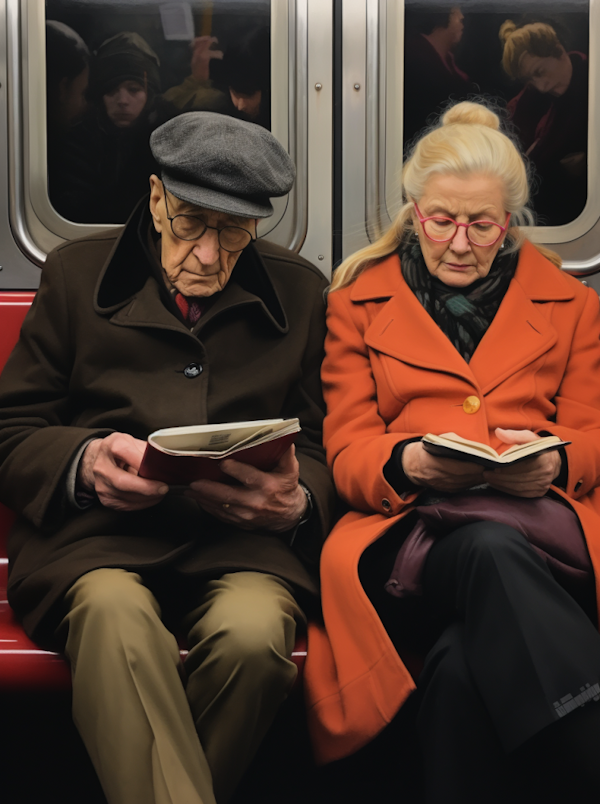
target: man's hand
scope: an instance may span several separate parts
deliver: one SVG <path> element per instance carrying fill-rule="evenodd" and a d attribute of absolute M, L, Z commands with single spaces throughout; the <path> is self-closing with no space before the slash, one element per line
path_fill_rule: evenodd
<path fill-rule="evenodd" d="M 516 496 L 528 498 L 543 497 L 548 490 L 550 486 L 561 470 L 561 460 L 558 451 L 552 451 L 538 455 L 514 465 L 503 466 L 493 470 L 486 470 L 483 474 L 484 480 L 497 490 Z M 498 427 L 495 432 L 499 439 L 507 444 L 525 444 L 539 439 L 538 435 L 528 430 L 507 430 Z"/>
<path fill-rule="evenodd" d="M 96 493 L 102 505 L 120 511 L 129 511 L 140 510 L 155 505 L 162 500 L 169 489 L 163 482 L 138 477 L 137 473 L 146 447 L 146 442 L 134 438 L 128 434 L 114 433 L 104 438 L 96 439 L 90 442 L 84 452 L 78 468 L 77 486 L 86 491 Z"/>
<path fill-rule="evenodd" d="M 186 494 L 194 498 L 205 511 L 223 522 L 234 524 L 245 530 L 262 529 L 277 532 L 288 530 L 298 524 L 306 508 L 306 496 L 298 484 L 299 467 L 293 444 L 281 458 L 277 466 L 271 472 L 263 472 L 251 466 L 232 459 L 224 460 L 221 465 L 222 470 L 242 484 L 233 486 L 214 481 L 204 480 L 193 482 Z"/>
<path fill-rule="evenodd" d="M 209 80 L 210 61 L 213 59 L 223 59 L 223 51 L 212 49 L 212 45 L 218 43 L 217 37 L 201 36 L 195 38 L 192 45 L 193 49 L 191 64 L 191 69 L 193 78 L 198 81 L 205 81 Z"/>
<path fill-rule="evenodd" d="M 483 483 L 483 468 L 477 464 L 434 456 L 424 449 L 421 441 L 408 444 L 404 449 L 402 455 L 402 464 L 404 472 L 409 480 L 416 485 L 426 487 L 445 492 L 459 492 Z"/>

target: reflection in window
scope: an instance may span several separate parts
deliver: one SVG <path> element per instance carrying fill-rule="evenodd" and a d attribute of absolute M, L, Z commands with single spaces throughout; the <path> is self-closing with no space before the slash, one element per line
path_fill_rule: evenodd
<path fill-rule="evenodd" d="M 260 0 L 246 5 L 243 13 L 239 13 L 240 5 L 227 2 L 145 3 L 142 10 L 131 3 L 108 0 L 48 0 L 46 4 L 48 177 L 49 197 L 56 210 L 68 220 L 83 223 L 124 223 L 140 198 L 148 192 L 148 177 L 157 170 L 148 144 L 151 131 L 177 114 L 192 111 L 211 111 L 238 117 L 270 128 L 270 0 Z"/>
<path fill-rule="evenodd" d="M 451 102 L 482 95 L 504 110 L 504 116 L 530 162 L 534 176 L 533 205 L 540 225 L 561 225 L 574 220 L 583 210 L 587 197 L 587 163 L 589 2 L 574 0 L 572 11 L 548 16 L 548 3 L 527 3 L 527 14 L 522 14 L 523 4 L 503 1 L 457 5 L 450 3 L 406 0 L 404 108 L 404 143 L 407 150 L 413 140 Z"/>

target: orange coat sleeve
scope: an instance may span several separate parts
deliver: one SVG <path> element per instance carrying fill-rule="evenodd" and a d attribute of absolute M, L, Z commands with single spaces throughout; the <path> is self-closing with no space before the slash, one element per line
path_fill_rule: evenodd
<path fill-rule="evenodd" d="M 400 513 L 404 507 L 414 501 L 417 495 L 413 493 L 400 496 L 385 479 L 382 471 L 397 443 L 424 434 L 389 432 L 378 410 L 377 389 L 364 336 L 369 323 L 364 305 L 355 305 L 350 301 L 346 288 L 329 294 L 327 315 L 328 333 L 326 338 L 322 377 L 327 410 L 324 426 L 324 441 L 338 494 L 354 510 L 380 513 L 388 516 Z"/>
<path fill-rule="evenodd" d="M 600 484 L 600 304 L 598 295 L 590 288 L 586 301 L 574 332 L 565 373 L 554 401 L 556 406 L 556 424 L 545 428 L 548 432 L 572 443 L 566 449 L 568 472 L 567 495 L 578 500 Z"/>

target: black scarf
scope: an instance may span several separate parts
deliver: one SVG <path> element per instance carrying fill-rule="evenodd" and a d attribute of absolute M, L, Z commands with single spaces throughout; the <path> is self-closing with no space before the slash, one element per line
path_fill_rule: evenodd
<path fill-rule="evenodd" d="M 463 288 L 449 287 L 430 274 L 426 266 L 418 241 L 410 239 L 401 244 L 398 250 L 403 277 L 423 307 L 453 344 L 464 359 L 468 363 L 492 321 L 503 299 L 517 267 L 518 253 L 504 254 L 500 250 L 493 262 L 488 275 Z"/>

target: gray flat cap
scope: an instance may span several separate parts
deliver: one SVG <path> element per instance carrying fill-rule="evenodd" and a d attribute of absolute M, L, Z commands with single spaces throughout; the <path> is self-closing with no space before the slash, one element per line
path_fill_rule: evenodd
<path fill-rule="evenodd" d="M 290 191 L 295 177 L 295 167 L 287 152 L 269 131 L 255 124 L 211 112 L 188 112 L 175 117 L 155 130 L 150 139 L 151 150 L 161 169 L 163 182 L 168 191 L 186 202 L 213 210 L 244 217 L 264 218 L 273 214 L 273 208 L 269 199 L 284 195 Z"/>

